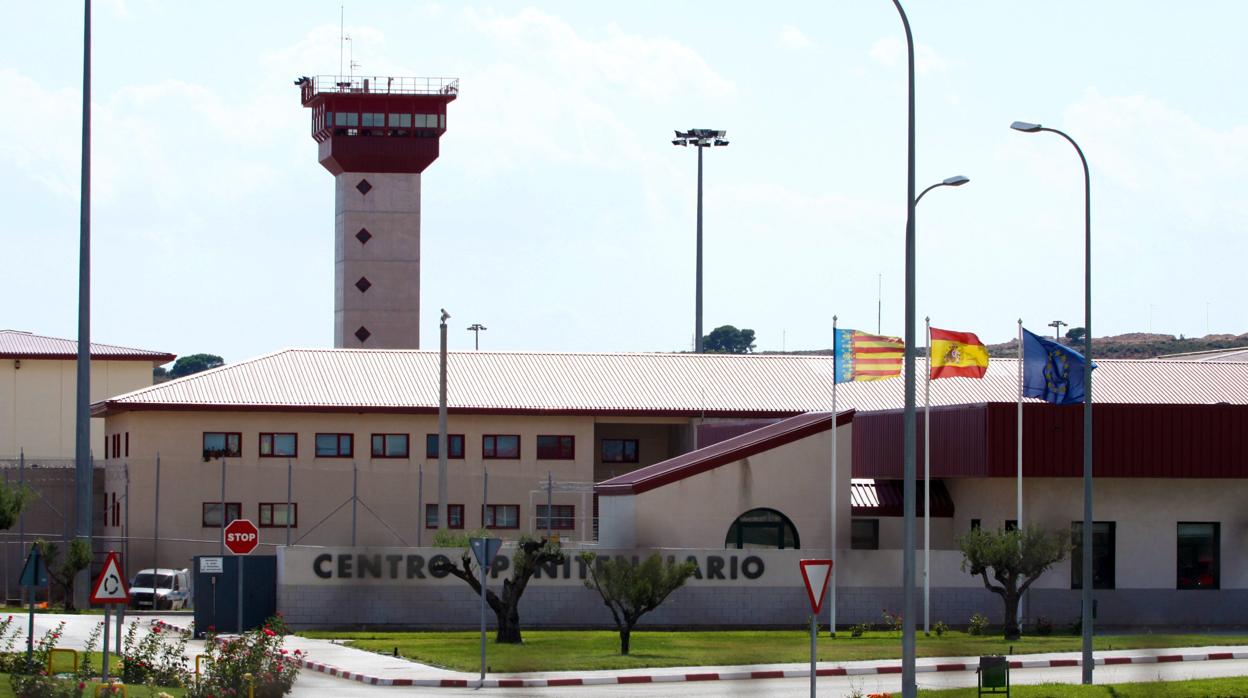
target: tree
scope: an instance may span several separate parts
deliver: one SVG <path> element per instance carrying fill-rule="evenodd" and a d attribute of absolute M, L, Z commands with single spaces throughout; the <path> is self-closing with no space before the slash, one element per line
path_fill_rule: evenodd
<path fill-rule="evenodd" d="M 521 628 L 518 607 L 528 583 L 539 567 L 550 569 L 565 562 L 565 556 L 558 541 L 535 540 L 527 536 L 522 536 L 513 557 L 500 566 L 496 559 L 495 570 L 511 568 L 511 576 L 503 581 L 501 596 L 496 592 L 494 586 L 486 589 L 486 602 L 496 615 L 497 622 L 496 643 L 517 644 L 522 642 Z M 439 531 L 435 538 L 435 547 L 463 547 L 458 566 L 451 562 L 444 567 L 446 572 L 466 582 L 479 598 L 481 591 L 481 586 L 477 576 L 475 561 L 468 547 L 468 537 L 488 537 L 484 531 L 457 535 Z"/>
<path fill-rule="evenodd" d="M 706 352 L 719 353 L 734 353 L 741 354 L 753 352 L 756 333 L 750 329 L 738 329 L 731 325 L 725 325 L 716 328 L 703 338 L 703 347 Z"/>
<path fill-rule="evenodd" d="M 0 530 L 6 530 L 12 527 L 20 515 L 26 504 L 30 490 L 24 486 L 18 485 L 14 486 L 7 483 L 0 483 Z"/>
<path fill-rule="evenodd" d="M 664 561 L 656 552 L 639 564 L 623 558 L 605 557 L 599 562 L 595 553 L 585 552 L 580 555 L 589 570 L 589 578 L 585 582 L 586 588 L 596 589 L 610 610 L 620 636 L 620 655 L 629 655 L 631 632 L 642 616 L 655 609 L 696 571 L 696 562 L 677 563 L 673 560 Z"/>
<path fill-rule="evenodd" d="M 1070 547 L 1068 534 L 1047 531 L 1038 527 L 1028 527 L 1023 531 L 990 531 L 975 528 L 957 540 L 964 557 L 962 570 L 980 576 L 986 588 L 1002 597 L 1004 604 L 1004 637 L 1008 640 L 1019 639 L 1021 630 L 1016 621 L 1019 601 L 1023 593 L 1048 569 L 1063 559 Z M 993 584 L 989 577 L 989 567 L 997 583 Z"/>
<path fill-rule="evenodd" d="M 1067 339 L 1069 339 L 1072 344 L 1076 343 L 1082 340 L 1086 334 L 1085 328 L 1081 327 L 1073 327 L 1067 331 L 1065 335 Z"/>
<path fill-rule="evenodd" d="M 210 354 L 195 354 L 178 358 L 173 367 L 167 372 L 170 378 L 179 378 L 221 366 L 225 363 L 222 357 Z"/>
<path fill-rule="evenodd" d="M 77 574 L 90 565 L 92 554 L 89 546 L 84 539 L 76 538 L 70 542 L 67 557 L 61 561 L 59 545 L 40 539 L 35 543 L 43 557 L 49 577 L 61 587 L 64 593 L 64 610 L 72 613 L 75 609 L 73 599 L 74 580 Z"/>

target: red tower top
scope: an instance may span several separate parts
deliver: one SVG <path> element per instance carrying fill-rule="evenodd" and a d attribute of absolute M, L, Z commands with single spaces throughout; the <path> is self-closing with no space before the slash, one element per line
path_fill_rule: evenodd
<path fill-rule="evenodd" d="M 319 159 L 322 165 L 335 175 L 346 172 L 420 173 L 438 157 L 440 137 L 446 128 L 447 104 L 457 98 L 459 87 L 458 78 L 373 77 L 353 76 L 305 76 L 295 82 L 301 89 L 302 105 L 312 109 L 312 135 L 319 144 Z"/>

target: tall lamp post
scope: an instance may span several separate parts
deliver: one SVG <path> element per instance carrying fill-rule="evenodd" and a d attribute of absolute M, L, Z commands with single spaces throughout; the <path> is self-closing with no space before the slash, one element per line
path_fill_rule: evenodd
<path fill-rule="evenodd" d="M 925 450 L 924 493 L 925 502 L 924 513 L 923 611 L 925 636 L 930 634 L 930 514 L 931 507 L 930 494 L 930 473 L 931 469 L 930 446 L 930 381 L 930 377 L 926 382 L 925 406 L 924 415 Z M 929 192 L 939 187 L 958 187 L 970 182 L 968 177 L 957 175 L 945 179 L 924 189 L 916 198 L 915 205 Z M 927 350 L 930 357 L 930 332 L 925 340 L 928 346 Z"/>
<path fill-rule="evenodd" d="M 1092 451 L 1092 342 L 1091 309 L 1091 236 L 1090 175 L 1087 161 L 1079 145 L 1068 134 L 1056 129 L 1043 127 L 1039 124 L 1017 121 L 1011 124 L 1012 129 L 1025 133 L 1048 132 L 1061 136 L 1073 146 L 1079 156 L 1083 168 L 1085 189 L 1085 296 L 1084 347 L 1084 410 L 1083 439 L 1084 453 L 1083 482 L 1084 486 L 1082 552 L 1082 683 L 1091 684 L 1093 680 L 1093 655 L 1092 648 L 1093 626 L 1092 610 L 1093 602 L 1092 547 L 1093 508 L 1092 493 L 1093 460 Z"/>
<path fill-rule="evenodd" d="M 676 138 L 672 140 L 672 144 L 683 147 L 692 145 L 698 149 L 697 195 L 696 271 L 695 290 L 695 353 L 703 353 L 702 310 L 702 280 L 703 274 L 702 251 L 703 228 L 702 201 L 702 171 L 703 149 L 710 147 L 720 147 L 730 145 L 725 139 L 726 131 L 709 129 L 691 129 L 685 132 L 675 131 Z"/>
<path fill-rule="evenodd" d="M 1059 343 L 1061 342 L 1060 336 L 1061 334 L 1061 328 L 1064 326 L 1068 326 L 1068 324 L 1060 320 L 1054 320 L 1047 325 L 1053 327 L 1055 332 L 1055 341 Z"/>
<path fill-rule="evenodd" d="M 908 90 L 908 139 L 905 256 L 905 320 L 903 454 L 903 506 L 904 516 L 902 582 L 903 593 L 902 666 L 902 698 L 915 698 L 917 694 L 915 652 L 915 516 L 916 460 L 915 347 L 915 208 L 917 200 L 915 194 L 915 79 L 913 38 L 908 18 L 899 0 L 893 0 L 905 31 L 907 46 Z"/>
<path fill-rule="evenodd" d="M 489 329 L 480 323 L 475 323 L 466 329 L 474 332 L 474 350 L 479 350 L 479 332 L 487 330 Z"/>

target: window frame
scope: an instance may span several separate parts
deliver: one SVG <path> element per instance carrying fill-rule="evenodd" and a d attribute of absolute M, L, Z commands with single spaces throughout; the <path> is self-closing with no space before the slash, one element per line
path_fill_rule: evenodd
<path fill-rule="evenodd" d="M 575 460 L 575 435 L 546 434 L 536 436 L 536 458 L 539 460 Z M 551 451 L 547 450 L 547 455 L 543 455 L 542 439 L 552 439 L 556 440 L 554 450 L 555 455 L 550 455 Z M 567 440 L 567 451 L 563 449 L 565 440 Z"/>
<path fill-rule="evenodd" d="M 223 504 L 219 499 L 213 501 L 201 501 L 201 528 L 223 528 L 231 522 L 242 518 L 242 507 L 241 502 L 233 501 L 228 501 L 224 502 L 224 521 L 220 523 L 208 523 L 206 518 L 207 508 L 210 506 L 219 506 Z M 229 519 L 229 514 L 232 508 L 237 514 L 233 519 Z"/>
<path fill-rule="evenodd" d="M 518 530 L 520 527 L 520 505 L 516 504 L 487 504 L 482 507 L 481 517 L 482 523 L 482 527 L 489 530 Z M 515 512 L 515 525 L 509 526 L 500 526 L 496 524 L 489 524 L 486 515 L 487 509 L 494 514 L 494 519 L 496 523 L 498 519 L 497 510 L 500 508 L 514 508 Z"/>
<path fill-rule="evenodd" d="M 1093 590 L 1112 590 L 1116 588 L 1116 521 L 1093 521 Z M 1071 521 L 1071 586 L 1071 590 L 1082 590 L 1082 521 Z M 1108 582 L 1096 582 L 1096 564 L 1098 548 L 1096 544 L 1097 525 L 1107 525 L 1109 542 L 1109 577 Z M 1081 567 L 1076 575 L 1076 563 Z"/>
<path fill-rule="evenodd" d="M 258 436 L 258 457 L 263 458 L 298 458 L 298 432 L 261 432 Z M 293 452 L 289 453 L 276 453 L 277 437 L 292 437 L 294 442 L 293 447 Z M 264 443 L 267 436 L 269 440 L 269 454 L 264 452 Z"/>
<path fill-rule="evenodd" d="M 202 454 L 205 460 L 210 460 L 223 457 L 228 458 L 242 458 L 242 436 L 241 432 L 210 432 L 204 431 L 201 437 L 201 446 Z M 224 437 L 225 448 L 220 453 L 216 452 L 210 452 L 206 447 L 206 440 L 211 435 L 220 435 Z M 230 437 L 234 437 L 237 444 L 237 451 L 233 453 L 230 452 L 229 447 Z"/>
<path fill-rule="evenodd" d="M 314 450 L 313 454 L 315 458 L 352 458 L 354 454 L 354 433 L 343 433 L 321 432 L 314 435 Z M 329 436 L 336 437 L 336 455 L 321 455 L 318 442 L 324 436 Z M 345 436 L 348 440 L 348 448 L 346 454 L 343 453 L 342 444 L 342 440 Z"/>
<path fill-rule="evenodd" d="M 1176 590 L 1193 590 L 1198 591 L 1219 590 L 1221 586 L 1221 522 L 1201 521 L 1177 521 L 1176 526 Z M 1213 559 L 1212 564 L 1212 585 L 1208 586 L 1192 585 L 1183 585 L 1179 564 L 1179 557 L 1181 553 L 1179 543 L 1179 527 L 1186 525 L 1212 526 Z"/>
<path fill-rule="evenodd" d="M 486 434 L 482 436 L 482 460 L 521 460 L 522 440 L 520 434 Z M 498 451 L 498 438 L 514 438 L 516 442 L 515 452 L 515 456 L 503 456 L 497 455 Z M 487 442 L 493 440 L 491 446 L 487 449 Z"/>
<path fill-rule="evenodd" d="M 462 530 L 465 526 L 465 504 L 448 504 L 447 507 L 448 524 L 447 528 L 454 530 Z M 437 509 L 438 503 L 425 503 L 425 516 L 424 525 L 426 529 L 433 530 L 439 528 L 431 524 L 430 513 L 432 508 L 433 517 L 436 521 L 437 515 Z M 458 511 L 459 522 L 457 526 L 451 524 L 454 520 L 453 512 Z"/>
<path fill-rule="evenodd" d="M 370 449 L 371 457 L 375 459 L 405 459 L 410 458 L 410 434 L 400 433 L 374 433 L 370 435 Z M 387 455 L 387 440 L 391 437 L 403 437 L 404 441 L 404 448 L 401 455 Z M 377 448 L 375 440 L 380 437 L 382 439 L 380 453 Z"/>
<path fill-rule="evenodd" d="M 546 516 L 545 511 L 547 504 L 535 504 L 535 519 L 534 530 L 539 531 L 572 531 L 576 530 L 576 524 L 575 505 L 567 504 L 552 504 L 551 506 L 554 510 L 554 514 L 549 526 L 545 522 Z M 567 516 L 560 515 L 560 509 L 565 509 L 569 512 Z"/>
<path fill-rule="evenodd" d="M 879 528 L 880 518 L 861 518 L 855 517 L 851 519 L 851 550 L 880 550 L 880 541 Z M 864 547 L 855 544 L 858 539 L 854 534 L 854 525 L 860 523 L 870 523 L 872 530 L 871 534 L 872 547 Z"/>
<path fill-rule="evenodd" d="M 447 460 L 461 460 L 465 459 L 466 445 L 466 438 L 464 434 L 447 434 L 448 449 Z M 426 459 L 435 459 L 439 457 L 437 451 L 437 442 L 438 434 L 426 434 Z M 459 441 L 459 455 L 455 455 L 455 450 L 453 446 L 456 439 Z"/>
<path fill-rule="evenodd" d="M 286 507 L 287 503 L 283 502 L 262 502 L 258 503 L 257 514 L 257 527 L 262 528 L 277 528 L 284 529 L 288 525 L 272 523 L 275 507 Z M 290 502 L 290 512 L 292 515 L 292 520 L 290 524 L 290 528 L 298 528 L 298 502 Z M 270 523 L 264 523 L 264 511 L 267 506 L 270 512 Z"/>
<path fill-rule="evenodd" d="M 600 444 L 599 458 L 602 463 L 639 463 L 640 459 L 640 440 L 635 438 L 602 438 Z M 610 459 L 606 457 L 605 449 L 608 442 L 621 442 L 621 458 L 617 459 Z M 627 456 L 627 448 L 623 445 L 631 442 L 633 445 L 633 452 L 631 460 Z"/>

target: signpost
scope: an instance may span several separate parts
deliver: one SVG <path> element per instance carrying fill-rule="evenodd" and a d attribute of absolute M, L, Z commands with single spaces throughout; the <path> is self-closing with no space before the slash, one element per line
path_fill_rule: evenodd
<path fill-rule="evenodd" d="M 833 566 L 833 561 L 829 559 L 804 559 L 799 562 L 801 572 L 812 610 L 810 631 L 811 643 L 810 676 L 810 694 L 812 698 L 816 695 L 817 663 L 817 647 L 816 642 L 818 630 L 818 623 L 817 619 L 823 603 Z"/>
<path fill-rule="evenodd" d="M 488 575 L 502 543 L 501 539 L 495 538 L 470 538 L 470 547 L 479 566 L 480 574 L 480 624 L 481 642 L 480 685 L 484 684 L 486 669 L 486 622 L 485 617 L 486 595 Z"/>
<path fill-rule="evenodd" d="M 102 570 L 94 583 L 90 596 L 90 603 L 104 605 L 105 616 L 103 633 L 102 682 L 107 684 L 109 675 L 109 621 L 110 606 L 117 604 L 127 604 L 130 598 L 119 556 L 115 551 L 109 551 Z"/>
<path fill-rule="evenodd" d="M 19 585 L 25 588 L 29 602 L 27 665 L 31 665 L 33 652 L 33 621 L 36 593 L 36 589 L 49 586 L 46 566 L 37 544 L 33 544 L 27 557 L 20 578 Z"/>
<path fill-rule="evenodd" d="M 251 553 L 259 544 L 259 532 L 254 523 L 246 519 L 235 519 L 223 528 L 224 546 L 236 556 L 245 556 Z M 241 635 L 244 631 L 243 623 L 244 589 L 244 560 L 238 559 L 237 632 Z"/>

